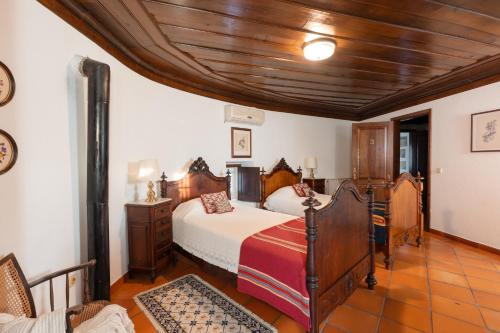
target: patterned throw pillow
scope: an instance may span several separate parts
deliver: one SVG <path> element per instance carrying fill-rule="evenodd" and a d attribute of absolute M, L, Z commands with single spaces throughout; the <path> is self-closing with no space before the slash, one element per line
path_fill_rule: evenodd
<path fill-rule="evenodd" d="M 215 203 L 216 209 L 216 213 L 219 214 L 230 212 L 232 212 L 234 209 L 231 205 L 229 200 L 227 198 L 224 200 L 216 201 Z"/>
<path fill-rule="evenodd" d="M 299 197 L 305 197 L 309 195 L 309 191 L 311 190 L 307 183 L 300 183 L 292 185 L 293 188 Z"/>
<path fill-rule="evenodd" d="M 227 201 L 229 204 L 229 201 L 225 191 L 220 192 L 207 194 L 201 194 L 201 199 L 207 213 L 210 214 L 217 212 L 216 202 L 222 202 Z"/>

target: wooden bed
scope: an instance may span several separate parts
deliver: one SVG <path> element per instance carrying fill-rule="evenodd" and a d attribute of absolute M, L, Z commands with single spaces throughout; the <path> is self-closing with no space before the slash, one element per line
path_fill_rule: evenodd
<path fill-rule="evenodd" d="M 385 207 L 383 214 L 385 225 L 376 225 L 385 229 L 386 239 L 385 244 L 376 246 L 383 250 L 385 257 L 384 261 L 386 269 L 390 269 L 393 259 L 393 254 L 396 247 L 405 243 L 409 240 L 415 241 L 416 245 L 420 246 L 422 242 L 423 228 L 422 197 L 422 179 L 420 176 L 414 177 L 408 173 L 403 173 L 393 182 L 387 182 L 384 187 L 384 200 L 382 203 Z"/>
<path fill-rule="evenodd" d="M 375 247 L 374 236 L 374 227 L 372 221 L 373 193 L 370 189 L 368 197 L 361 195 L 352 181 L 345 181 L 340 186 L 333 199 L 327 206 L 320 210 L 313 208 L 318 204 L 313 197 L 306 198 L 306 237 L 307 241 L 306 268 L 307 275 L 306 284 L 310 299 L 310 306 L 311 332 L 318 333 L 320 324 L 335 308 L 346 300 L 354 291 L 364 277 L 369 288 L 373 289 L 376 283 L 374 256 Z M 230 178 L 213 176 L 203 158 L 198 158 L 191 166 L 187 175 L 183 179 L 176 181 L 161 181 L 162 197 L 172 198 L 173 209 L 182 202 L 198 197 L 202 194 L 222 191 L 226 191 L 229 197 Z"/>
<path fill-rule="evenodd" d="M 265 174 L 264 168 L 261 172 L 261 178 L 260 176 L 261 185 L 261 194 L 260 207 L 263 208 L 267 198 L 273 193 L 277 190 L 281 188 L 286 186 L 290 186 L 301 182 L 302 178 L 302 171 L 300 167 L 296 172 L 288 165 L 284 158 L 281 158 L 277 165 L 275 166 L 269 174 Z"/>

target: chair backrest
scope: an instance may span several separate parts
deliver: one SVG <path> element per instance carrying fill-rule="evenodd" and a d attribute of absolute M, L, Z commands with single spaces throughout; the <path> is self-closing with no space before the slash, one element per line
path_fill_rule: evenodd
<path fill-rule="evenodd" d="M 16 316 L 20 316 L 24 315 L 29 318 L 36 318 L 36 312 L 31 292 L 27 281 L 14 255 L 12 253 L 0 259 L 0 313 L 7 313 Z"/>

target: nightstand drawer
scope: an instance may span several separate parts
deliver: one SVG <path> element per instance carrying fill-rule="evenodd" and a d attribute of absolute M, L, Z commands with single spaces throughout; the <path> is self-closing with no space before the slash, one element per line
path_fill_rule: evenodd
<path fill-rule="evenodd" d="M 156 240 L 155 245 L 156 249 L 159 249 L 171 244 L 172 242 L 172 232 L 170 228 L 171 227 L 167 227 L 163 228 L 157 229 L 156 236 Z"/>
<path fill-rule="evenodd" d="M 154 208 L 153 215 L 155 220 L 167 217 L 171 214 L 169 204 L 165 205 L 163 205 L 157 208 Z"/>
<path fill-rule="evenodd" d="M 170 258 L 171 252 L 172 251 L 171 247 L 167 247 L 157 252 L 156 253 L 156 260 L 157 266 L 161 266 Z"/>

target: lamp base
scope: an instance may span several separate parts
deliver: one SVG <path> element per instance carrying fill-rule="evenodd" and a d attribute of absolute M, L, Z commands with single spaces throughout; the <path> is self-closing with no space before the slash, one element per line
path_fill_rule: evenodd
<path fill-rule="evenodd" d="M 309 178 L 314 179 L 314 168 L 313 170 L 311 167 L 310 172 Z"/>
<path fill-rule="evenodd" d="M 149 181 L 148 185 L 147 197 L 145 201 L 149 203 L 156 202 L 157 200 L 156 194 L 154 190 L 154 185 L 152 181 Z"/>

